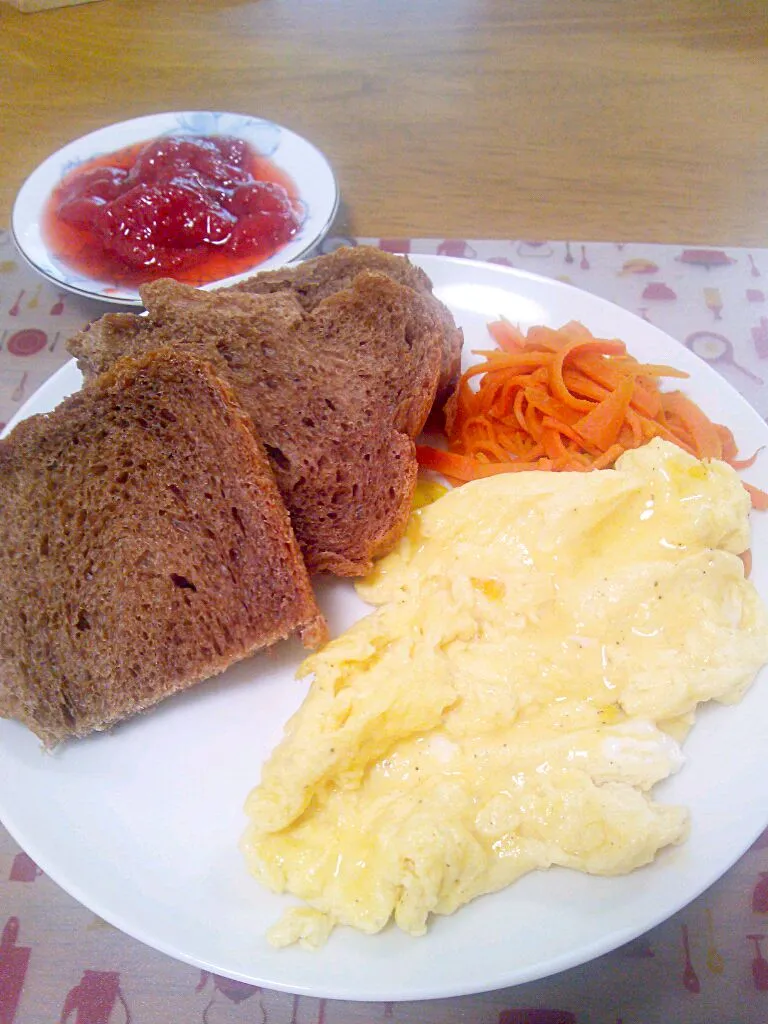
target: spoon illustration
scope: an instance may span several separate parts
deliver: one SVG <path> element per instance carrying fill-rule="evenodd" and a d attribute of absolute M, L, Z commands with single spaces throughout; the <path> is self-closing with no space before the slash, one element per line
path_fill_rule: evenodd
<path fill-rule="evenodd" d="M 699 993 L 701 989 L 700 982 L 693 965 L 691 957 L 690 949 L 688 928 L 686 924 L 681 924 L 683 947 L 685 955 L 685 962 L 683 974 L 683 984 L 688 991 L 695 993 Z"/>
<path fill-rule="evenodd" d="M 698 331 L 689 335 L 685 340 L 685 345 L 698 356 L 711 364 L 721 363 L 737 369 L 756 383 L 763 384 L 763 380 L 746 367 L 736 362 L 735 357 L 734 347 L 730 340 L 720 334 L 707 331 Z"/>
<path fill-rule="evenodd" d="M 11 397 L 14 402 L 20 401 L 24 395 L 29 373 L 24 372 L 20 379 L 18 384 L 14 390 Z"/>
<path fill-rule="evenodd" d="M 289 1024 L 298 1024 L 298 1011 L 300 996 L 298 995 L 293 995 L 291 1016 Z"/>
<path fill-rule="evenodd" d="M 21 306 L 21 301 L 25 293 L 25 289 L 22 289 L 17 296 L 16 300 L 12 306 L 9 311 L 9 315 L 14 317 L 19 315 L 20 310 Z"/>
<path fill-rule="evenodd" d="M 708 945 L 706 960 L 706 964 L 710 973 L 717 975 L 723 973 L 725 965 L 723 958 L 716 946 L 714 934 L 714 930 L 712 913 L 710 909 L 706 908 L 705 913 L 707 921 Z"/>

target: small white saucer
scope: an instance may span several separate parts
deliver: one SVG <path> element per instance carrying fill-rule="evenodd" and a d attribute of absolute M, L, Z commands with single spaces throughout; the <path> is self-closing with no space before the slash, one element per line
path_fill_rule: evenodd
<path fill-rule="evenodd" d="M 94 158 L 164 134 L 181 133 L 200 136 L 227 135 L 242 139 L 288 174 L 295 184 L 305 209 L 305 219 L 298 233 L 281 249 L 270 258 L 254 265 L 248 272 L 216 281 L 216 285 L 227 285 L 262 270 L 272 269 L 297 259 L 313 248 L 329 229 L 338 207 L 339 190 L 328 161 L 313 145 L 290 130 L 260 118 L 231 113 L 194 111 L 164 113 L 137 118 L 105 127 L 73 141 L 46 159 L 28 178 L 17 195 L 12 214 L 12 235 L 21 254 L 38 273 L 59 286 L 74 293 L 117 304 L 142 306 L 137 289 L 85 277 L 57 260 L 46 244 L 42 231 L 42 215 L 48 197 L 64 176 L 77 166 Z"/>

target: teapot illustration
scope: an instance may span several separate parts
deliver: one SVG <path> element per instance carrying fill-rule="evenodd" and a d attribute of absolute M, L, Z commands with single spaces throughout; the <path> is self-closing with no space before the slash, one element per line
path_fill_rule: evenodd
<path fill-rule="evenodd" d="M 445 239 L 437 247 L 437 255 L 464 258 L 477 258 L 477 252 L 469 243 L 464 240 L 456 239 Z"/>
<path fill-rule="evenodd" d="M 411 250 L 411 243 L 410 239 L 379 239 L 379 248 L 387 252 L 397 254 L 408 254 Z"/>
<path fill-rule="evenodd" d="M 19 919 L 11 916 L 6 923 L 0 938 L 0 1024 L 13 1024 L 25 980 L 31 951 L 29 947 L 21 947 L 16 945 L 20 927 Z"/>
<path fill-rule="evenodd" d="M 690 265 L 697 265 L 705 267 L 708 271 L 711 267 L 726 266 L 736 263 L 736 260 L 730 257 L 722 250 L 704 249 L 685 249 L 676 259 L 681 262 Z"/>
<path fill-rule="evenodd" d="M 116 1024 L 117 1019 L 111 1019 L 112 1012 L 118 1002 L 122 1005 L 121 1024 L 131 1024 L 130 1012 L 119 986 L 120 973 L 90 970 L 85 970 L 79 983 L 67 994 L 61 1014 L 59 1024 L 68 1024 L 73 1013 L 76 1013 L 73 1024 Z"/>
<path fill-rule="evenodd" d="M 527 240 L 523 240 L 518 242 L 516 249 L 517 254 L 521 257 L 528 258 L 551 258 L 554 254 L 554 250 L 548 241 Z M 567 252 L 571 252 L 568 247 Z M 582 251 L 585 249 L 582 245 Z"/>
<path fill-rule="evenodd" d="M 25 852 L 21 851 L 16 856 L 12 864 L 9 876 L 9 881 L 20 882 L 32 882 L 43 873 L 31 858 Z"/>
<path fill-rule="evenodd" d="M 221 976 L 202 970 L 195 991 L 201 993 L 211 979 L 213 983 L 213 992 L 208 1003 L 203 1011 L 202 1020 L 203 1024 L 211 1024 L 228 1019 L 229 1013 L 228 1006 L 232 1004 L 236 1007 L 241 1003 L 255 994 L 259 992 L 258 1007 L 259 1017 L 248 1018 L 261 1024 L 266 1024 L 266 1013 L 261 1002 L 261 989 L 249 984 Z M 224 997 L 223 1002 L 220 996 Z"/>

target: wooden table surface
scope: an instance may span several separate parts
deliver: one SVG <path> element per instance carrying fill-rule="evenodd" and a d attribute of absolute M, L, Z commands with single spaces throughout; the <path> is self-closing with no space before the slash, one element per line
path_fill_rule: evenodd
<path fill-rule="evenodd" d="M 758 0 L 369 0 L 100 0 L 80 6 L 25 15 L 0 1 L 0 224 L 8 221 L 15 193 L 30 170 L 60 145 L 98 126 L 145 113 L 184 109 L 221 109 L 262 115 L 302 133 L 326 153 L 339 177 L 349 232 L 370 236 L 559 238 L 737 245 L 768 245 L 768 6 Z"/>

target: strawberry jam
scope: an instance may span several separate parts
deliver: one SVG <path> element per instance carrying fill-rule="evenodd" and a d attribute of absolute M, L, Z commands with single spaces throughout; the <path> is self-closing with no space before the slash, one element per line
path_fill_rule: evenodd
<path fill-rule="evenodd" d="M 270 161 L 240 139 L 223 136 L 204 137 L 171 134 L 85 162 L 65 177 L 49 198 L 43 215 L 43 231 L 50 250 L 66 265 L 85 276 L 129 287 L 166 275 L 196 286 L 244 272 L 269 258 L 295 235 L 301 224 L 301 207 L 294 183 Z"/>

